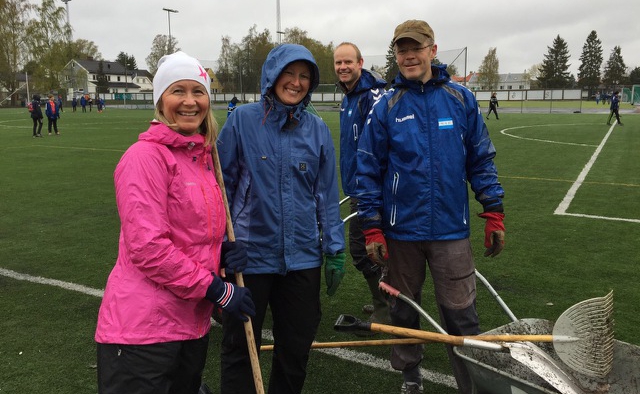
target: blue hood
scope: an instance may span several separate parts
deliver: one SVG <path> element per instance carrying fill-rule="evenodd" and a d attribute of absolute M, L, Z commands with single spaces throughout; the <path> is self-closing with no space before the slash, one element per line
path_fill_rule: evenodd
<path fill-rule="evenodd" d="M 312 92 L 319 86 L 319 69 L 313 56 L 309 50 L 302 45 L 294 44 L 283 44 L 276 47 L 270 51 L 262 67 L 261 84 L 261 93 L 264 100 L 271 101 L 273 95 L 271 91 L 278 77 L 287 65 L 296 61 L 305 61 L 310 64 L 312 73 L 312 79 L 310 88 L 308 93 L 302 102 L 305 106 L 310 102 Z"/>

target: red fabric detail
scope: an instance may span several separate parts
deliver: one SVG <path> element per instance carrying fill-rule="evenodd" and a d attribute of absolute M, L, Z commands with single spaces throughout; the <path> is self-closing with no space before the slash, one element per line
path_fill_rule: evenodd
<path fill-rule="evenodd" d="M 491 234 L 496 231 L 505 231 L 504 221 L 504 214 L 497 212 L 487 212 L 477 215 L 485 219 L 486 219 L 485 228 L 485 238 L 484 243 L 485 247 L 490 248 L 492 245 L 491 238 Z"/>

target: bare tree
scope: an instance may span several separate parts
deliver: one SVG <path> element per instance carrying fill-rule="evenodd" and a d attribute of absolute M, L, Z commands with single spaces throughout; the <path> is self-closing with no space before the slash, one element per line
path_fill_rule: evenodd
<path fill-rule="evenodd" d="M 0 2 L 0 38 L 0 85 L 10 92 L 14 92 L 18 87 L 16 75 L 24 66 L 28 60 L 28 53 L 25 40 L 26 28 L 28 21 L 28 15 L 33 6 L 26 0 L 4 0 Z M 11 96 L 11 104 L 15 105 L 17 101 L 16 96 Z"/>
<path fill-rule="evenodd" d="M 497 57 L 497 48 L 490 48 L 487 54 L 484 58 L 479 68 L 478 73 L 478 81 L 482 89 L 492 90 L 496 88 L 499 82 L 499 61 Z"/>
<path fill-rule="evenodd" d="M 157 64 L 160 59 L 165 55 L 169 54 L 169 36 L 162 34 L 157 34 L 153 40 L 150 54 L 145 59 L 151 74 L 155 75 L 157 68 Z M 174 49 L 174 52 L 180 51 L 180 49 L 177 45 L 177 40 L 174 36 L 171 39 L 172 46 L 170 47 Z"/>

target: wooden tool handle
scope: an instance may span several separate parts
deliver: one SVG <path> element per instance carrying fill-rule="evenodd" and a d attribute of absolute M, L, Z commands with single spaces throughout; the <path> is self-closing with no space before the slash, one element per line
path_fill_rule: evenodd
<path fill-rule="evenodd" d="M 375 323 L 371 323 L 371 331 L 381 332 L 405 337 L 418 338 L 430 341 L 444 343 L 456 346 L 465 346 L 464 339 L 476 340 L 488 342 L 554 342 L 554 335 L 507 335 L 509 334 L 498 335 L 457 336 L 406 328 L 402 327 L 386 325 Z M 571 337 L 565 340 L 572 341 Z"/>
<path fill-rule="evenodd" d="M 425 340 L 416 338 L 400 338 L 396 339 L 367 340 L 353 341 L 322 342 L 316 342 L 312 343 L 311 348 L 314 349 L 333 348 L 352 347 L 382 346 L 393 345 L 420 344 L 429 342 Z M 262 345 L 260 348 L 261 351 L 273 351 L 275 345 Z"/>
<path fill-rule="evenodd" d="M 254 382 L 257 394 L 263 394 L 265 393 L 255 339 L 252 324 L 250 316 L 248 321 L 244 322 L 246 340 L 250 357 Z M 230 242 L 235 242 L 235 236 L 231 219 L 230 211 L 228 202 L 221 168 L 219 160 L 217 147 L 215 141 L 212 147 L 212 159 L 214 163 L 214 167 L 215 177 L 220 188 L 225 209 L 226 223 L 226 231 L 227 237 Z M 237 285 L 244 288 L 244 282 L 242 272 L 236 272 L 235 275 Z"/>

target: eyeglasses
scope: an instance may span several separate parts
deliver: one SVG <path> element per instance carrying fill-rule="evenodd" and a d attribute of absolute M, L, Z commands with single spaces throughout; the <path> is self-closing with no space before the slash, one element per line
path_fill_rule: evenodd
<path fill-rule="evenodd" d="M 395 54 L 399 56 L 405 56 L 411 53 L 412 54 L 417 54 L 430 47 L 434 44 L 430 44 L 422 47 L 407 48 L 395 50 Z"/>

